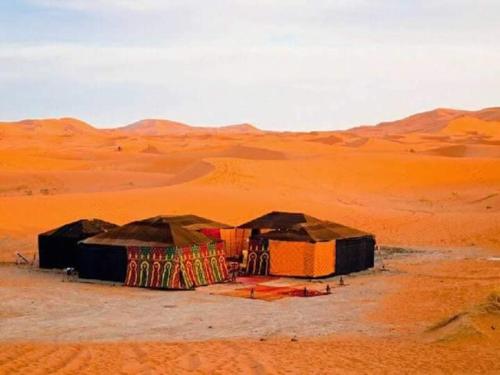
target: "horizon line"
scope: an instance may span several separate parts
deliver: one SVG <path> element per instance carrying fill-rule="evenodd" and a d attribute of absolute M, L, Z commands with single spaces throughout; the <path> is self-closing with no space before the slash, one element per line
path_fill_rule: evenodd
<path fill-rule="evenodd" d="M 500 106 L 489 106 L 477 109 L 463 109 L 448 107 L 438 107 L 413 113 L 405 116 L 394 119 L 380 121 L 374 124 L 366 124 L 348 125 L 336 128 L 318 130 L 314 129 L 306 130 L 286 130 L 268 129 L 262 128 L 254 123 L 246 121 L 234 123 L 222 124 L 206 124 L 200 125 L 187 123 L 179 120 L 175 120 L 167 118 L 155 117 L 145 117 L 135 121 L 114 125 L 97 125 L 82 119 L 81 117 L 72 116 L 48 117 L 39 117 L 25 118 L 17 120 L 0 120 L 0 124 L 10 123 L 14 124 L 26 121 L 59 120 L 69 119 L 82 122 L 97 130 L 112 130 L 124 128 L 144 121 L 166 121 L 193 128 L 200 128 L 215 129 L 228 127 L 245 125 L 250 126 L 260 131 L 267 132 L 289 132 L 296 133 L 319 132 L 342 131 L 350 130 L 362 127 L 375 127 L 381 124 L 403 120 L 413 116 L 440 111 L 475 112 L 494 109 L 500 109 Z"/>

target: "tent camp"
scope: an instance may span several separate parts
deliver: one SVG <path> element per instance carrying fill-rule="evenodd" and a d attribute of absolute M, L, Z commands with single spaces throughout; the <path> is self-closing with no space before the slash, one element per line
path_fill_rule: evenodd
<path fill-rule="evenodd" d="M 80 278 L 106 280 L 122 282 L 129 286 L 135 286 L 171 289 L 189 289 L 196 286 L 206 285 L 227 280 L 227 270 L 225 260 L 224 245 L 222 241 L 209 237 L 199 231 L 187 229 L 194 226 L 198 220 L 199 230 L 212 228 L 215 222 L 211 222 L 208 227 L 204 228 L 209 220 L 191 216 L 190 220 L 185 216 L 160 216 L 133 222 L 80 242 L 79 246 Z"/>
<path fill-rule="evenodd" d="M 374 251 L 375 241 L 374 236 L 368 233 L 336 223 L 322 220 L 301 213 L 271 212 L 239 226 L 252 231 L 249 243 L 249 248 L 247 272 L 253 274 L 266 274 L 286 276 L 311 277 L 321 277 L 335 274 L 339 275 L 354 272 L 373 267 L 374 263 Z"/>
<path fill-rule="evenodd" d="M 78 248 L 77 243 L 82 240 L 116 227 L 116 225 L 108 222 L 97 219 L 82 219 L 62 226 L 38 235 L 39 263 L 40 268 L 64 268 L 69 267 L 78 268 L 77 260 Z"/>

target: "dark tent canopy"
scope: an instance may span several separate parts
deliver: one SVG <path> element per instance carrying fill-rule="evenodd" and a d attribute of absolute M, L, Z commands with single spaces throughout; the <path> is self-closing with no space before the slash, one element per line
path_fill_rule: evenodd
<path fill-rule="evenodd" d="M 104 233 L 86 239 L 79 244 L 79 260 L 80 264 L 79 277 L 84 278 L 124 282 L 127 265 L 127 247 L 181 247 L 206 244 L 213 240 L 196 230 L 190 229 L 197 225 L 201 226 L 206 225 L 211 228 L 215 225 L 227 227 L 226 225 L 193 215 L 185 215 L 181 216 L 159 216 L 132 222 Z"/>
<path fill-rule="evenodd" d="M 333 222 L 324 221 L 322 222 L 308 223 L 308 222 L 296 224 L 288 228 L 273 230 L 260 235 L 258 237 L 283 241 L 299 241 L 315 243 L 320 242 L 343 239 L 344 238 L 355 238 L 367 236 L 371 234 Z"/>
<path fill-rule="evenodd" d="M 253 229 L 291 229 L 295 226 L 299 224 L 309 223 L 312 224 L 317 223 L 321 223 L 321 220 L 311 216 L 301 213 L 293 213 L 287 212 L 273 211 L 241 225 L 238 228 Z"/>
<path fill-rule="evenodd" d="M 164 221 L 181 226 L 186 229 L 192 230 L 196 231 L 204 229 L 228 229 L 232 228 L 232 226 L 202 217 L 195 215 L 189 214 L 191 215 L 170 215 L 158 216 L 154 218 L 151 218 L 151 220 L 156 219 Z"/>
<path fill-rule="evenodd" d="M 196 231 L 187 229 L 177 223 L 172 223 L 168 217 L 159 216 L 132 222 L 125 225 L 87 239 L 81 242 L 84 244 L 92 244 L 122 246 L 136 246 L 161 247 L 174 246 L 179 247 L 205 243 L 210 240 L 204 235 Z"/>
<path fill-rule="evenodd" d="M 302 213 L 293 213 L 273 211 L 239 226 L 241 228 L 252 229 L 252 238 L 281 241 L 316 243 L 320 242 L 335 241 L 335 260 L 335 275 L 346 274 L 373 267 L 374 261 L 375 240 L 372 234 L 337 223 L 319 219 Z"/>
<path fill-rule="evenodd" d="M 83 219 L 62 226 L 44 233 L 38 235 L 39 256 L 40 268 L 62 268 L 71 267 L 78 268 L 77 260 L 78 256 L 78 248 L 77 243 L 82 240 L 111 229 L 117 227 L 116 225 L 108 222 L 97 219 Z"/>

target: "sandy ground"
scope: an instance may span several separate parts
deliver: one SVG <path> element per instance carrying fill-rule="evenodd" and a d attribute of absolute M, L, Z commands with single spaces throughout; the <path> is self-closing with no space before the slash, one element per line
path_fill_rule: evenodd
<path fill-rule="evenodd" d="M 407 372 L 500 373 L 497 296 L 500 279 L 500 222 L 500 109 L 476 112 L 435 111 L 377 127 L 341 132 L 279 133 L 262 132 L 246 125 L 205 131 L 167 122 L 148 122 L 117 131 L 97 130 L 79 120 L 67 119 L 0 124 L 0 261 L 12 263 L 18 250 L 31 259 L 36 253 L 36 234 L 76 219 L 98 217 L 118 224 L 160 214 L 192 213 L 236 225 L 271 210 L 300 211 L 375 233 L 379 244 L 418 249 L 422 252 L 384 252 L 386 268 L 348 277 L 348 287 L 336 288 L 331 296 L 308 298 L 287 298 L 271 302 L 220 295 L 236 285 L 211 286 L 190 293 L 137 290 L 117 286 L 62 282 L 61 275 L 5 265 L 0 266 L 0 347 L 0 373 L 114 373 L 199 372 L 300 373 Z"/>
<path fill-rule="evenodd" d="M 0 351 L 0 370 L 9 373 L 41 373 L 150 372 L 197 372 L 296 373 L 305 372 L 390 373 L 414 372 L 494 373 L 500 371 L 500 260 L 486 251 L 464 249 L 458 251 L 397 249 L 383 252 L 373 270 L 345 277 L 346 286 L 338 286 L 338 277 L 310 283 L 310 288 L 321 288 L 328 282 L 334 287 L 331 295 L 307 298 L 289 297 L 271 302 L 218 295 L 221 291 L 237 288 L 238 284 L 215 285 L 188 292 L 173 292 L 126 288 L 122 286 L 64 281 L 61 274 L 8 265 L 0 267 L 0 291 L 3 303 L 0 309 L 0 345 L 9 349 Z M 280 278 L 281 283 L 298 281 Z"/>
<path fill-rule="evenodd" d="M 0 361 L 5 361 L 4 371 L 8 373 L 74 373 L 85 374 L 108 373 L 127 373 L 150 374 L 189 373 L 296 374 L 310 373 L 315 374 L 386 374 L 416 373 L 437 374 L 447 373 L 464 374 L 495 374 L 500 370 L 498 359 L 498 345 L 486 347 L 482 344 L 423 344 L 406 340 L 351 338 L 336 337 L 327 340 L 319 339 L 295 342 L 276 340 L 264 342 L 236 340 L 170 344 L 163 342 L 143 343 L 131 342 L 98 344 L 94 343 L 50 344 L 17 344 L 1 345 Z"/>

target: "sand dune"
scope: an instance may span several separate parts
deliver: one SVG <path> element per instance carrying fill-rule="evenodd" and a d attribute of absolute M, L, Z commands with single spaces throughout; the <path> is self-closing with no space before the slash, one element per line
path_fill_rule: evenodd
<path fill-rule="evenodd" d="M 355 132 L 305 133 L 285 133 L 237 134 L 230 137 L 214 134 L 207 136 L 154 136 L 95 130 L 75 138 L 40 132 L 35 138 L 19 135 L 11 130 L 25 125 L 6 125 L 9 134 L 0 140 L 0 228 L 8 239 L 0 251 L 0 259 L 12 259 L 13 248 L 33 255 L 35 234 L 65 221 L 97 216 L 119 223 L 159 213 L 193 212 L 236 224 L 270 209 L 285 209 L 309 212 L 317 216 L 373 231 L 380 241 L 396 244 L 447 246 L 470 244 L 500 248 L 496 233 L 500 208 L 496 201 L 470 204 L 482 197 L 498 193 L 500 184 L 498 147 L 449 138 L 427 138 L 426 133 L 401 134 L 395 138 L 359 137 Z M 469 116 L 449 122 L 451 129 L 469 127 Z M 486 130 L 496 129 L 496 123 L 473 119 L 474 130 L 487 123 Z M 65 119 L 54 123 L 65 128 Z M 52 207 L 50 215 L 45 212 L 48 206 Z M 463 227 L 460 231 L 453 230 L 457 226 Z"/>
<path fill-rule="evenodd" d="M 449 135 L 466 134 L 474 134 L 487 136 L 496 138 L 500 138 L 500 121 L 486 121 L 466 116 L 467 117 L 462 117 L 449 122 L 447 126 L 441 130 L 441 133 Z"/>
<path fill-rule="evenodd" d="M 362 127 L 355 130 L 359 133 L 378 134 L 395 134 L 417 132 L 433 132 L 441 129 L 452 120 L 468 112 L 466 111 L 442 108 L 439 108 L 434 110 L 413 115 L 400 120 L 379 123 L 376 127 Z"/>
<path fill-rule="evenodd" d="M 492 108 L 487 108 L 477 111 L 474 115 L 475 118 L 487 121 L 500 121 L 500 107 L 490 107 Z"/>
<path fill-rule="evenodd" d="M 472 157 L 495 158 L 500 158 L 500 148 L 496 147 L 492 145 L 485 146 L 467 145 L 461 144 L 459 145 L 455 145 L 439 147 L 432 149 L 427 151 L 429 154 L 448 157 Z"/>
<path fill-rule="evenodd" d="M 87 123 L 77 119 L 71 118 L 61 118 L 59 119 L 27 120 L 23 120 L 18 122 L 8 123 L 0 123 L 0 127 L 5 130 L 5 129 L 16 132 L 18 134 L 22 132 L 30 133 L 34 133 L 37 135 L 61 135 L 74 134 L 93 133 L 97 133 L 97 130 Z"/>
<path fill-rule="evenodd" d="M 236 158 L 241 159 L 264 160 L 277 160 L 286 159 L 286 155 L 284 153 L 263 148 L 252 147 L 241 145 L 235 145 L 227 148 L 220 152 L 213 155 L 213 156 L 218 157 Z"/>
<path fill-rule="evenodd" d="M 364 126 L 353 129 L 356 133 L 368 136 L 378 136 L 392 134 L 401 134 L 419 132 L 431 133 L 440 131 L 446 127 L 451 121 L 459 119 L 465 116 L 469 118 L 477 119 L 487 121 L 498 121 L 500 118 L 500 108 L 496 107 L 494 108 L 488 108 L 477 111 L 468 111 L 444 108 L 440 108 L 430 111 L 419 113 L 399 120 L 380 123 L 374 127 Z"/>
<path fill-rule="evenodd" d="M 210 330 L 193 317 L 193 330 L 172 330 L 173 341 L 160 335 L 156 329 L 171 313 L 162 307 L 172 294 L 152 294 L 142 291 L 104 286 L 61 283 L 59 274 L 14 273 L 1 266 L 0 289 L 7 302 L 0 311 L 0 372 L 66 373 L 127 372 L 155 372 L 174 365 L 178 371 L 280 373 L 284 367 L 298 372 L 310 370 L 311 362 L 326 372 L 360 372 L 399 373 L 403 367 L 410 372 L 469 372 L 472 357 L 478 372 L 498 372 L 498 326 L 498 313 L 478 313 L 498 285 L 499 262 L 484 260 L 500 253 L 500 161 L 498 107 L 480 111 L 436 110 L 375 127 L 340 131 L 302 133 L 261 131 L 247 124 L 217 128 L 201 128 L 164 120 L 145 120 L 117 130 L 101 130 L 75 119 L 28 120 L 16 123 L 0 123 L 0 261 L 12 261 L 17 250 L 31 258 L 36 252 L 36 234 L 77 219 L 96 217 L 119 224 L 153 215 L 193 213 L 236 225 L 271 210 L 300 211 L 375 233 L 379 244 L 422 248 L 423 251 L 384 260 L 388 269 L 353 278 L 345 294 L 339 293 L 321 314 L 285 300 L 275 305 L 253 307 L 263 323 L 279 315 L 280 327 L 287 328 L 261 342 L 252 320 L 237 303 L 239 327 L 230 326 L 229 320 Z M 126 341 L 126 316 L 119 322 L 108 317 L 142 308 L 128 304 L 134 299 L 158 302 L 150 306 L 149 333 L 142 336 L 140 323 L 134 325 L 139 342 Z M 232 313 L 228 304 L 217 305 L 224 296 L 211 296 L 209 291 L 182 297 L 189 311 L 203 306 L 212 311 L 207 316 Z M 299 341 L 290 341 L 292 328 L 301 331 Z M 323 338 L 311 337 L 308 331 L 326 333 Z M 98 303 L 100 307 L 89 311 L 88 303 Z M 68 305 L 56 299 L 66 294 Z M 39 330 L 38 338 L 27 334 Z M 64 342 L 52 342 L 59 336 Z"/>
<path fill-rule="evenodd" d="M 178 122 L 166 120 L 149 119 L 139 121 L 118 129 L 119 130 L 124 132 L 141 134 L 144 135 L 155 135 L 176 134 L 180 134 L 185 133 L 190 129 L 189 125 Z"/>
<path fill-rule="evenodd" d="M 168 120 L 154 119 L 145 119 L 117 129 L 117 131 L 130 134 L 149 135 L 176 135 L 197 133 L 206 134 L 254 134 L 262 132 L 251 124 L 241 124 L 216 127 L 207 127 L 192 126 L 182 123 Z"/>

